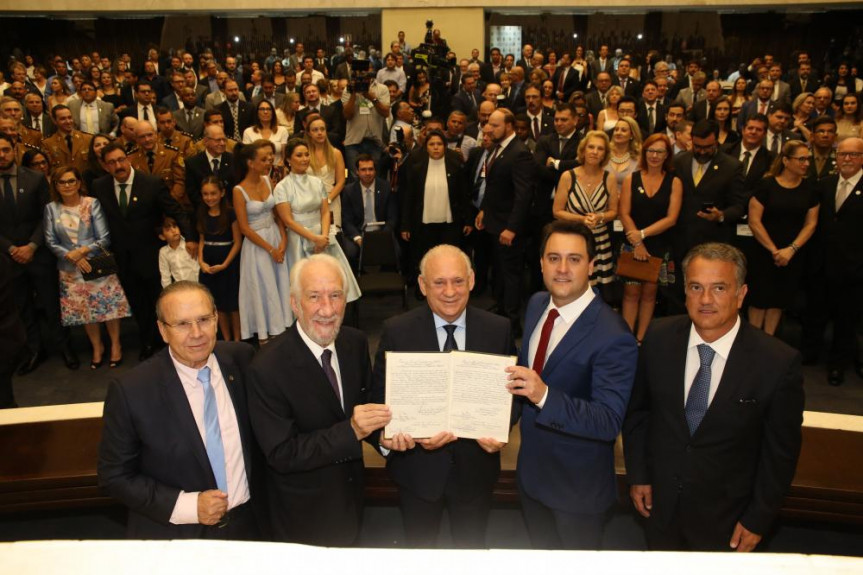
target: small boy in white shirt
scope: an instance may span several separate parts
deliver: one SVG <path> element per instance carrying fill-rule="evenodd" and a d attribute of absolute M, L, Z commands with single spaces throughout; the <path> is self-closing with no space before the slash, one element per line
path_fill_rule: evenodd
<path fill-rule="evenodd" d="M 175 220 L 167 216 L 163 221 L 160 238 L 168 244 L 161 248 L 159 254 L 159 266 L 161 278 L 161 284 L 163 288 L 174 282 L 185 280 L 198 282 L 200 268 L 196 258 L 192 257 L 186 250 L 186 243 Z"/>

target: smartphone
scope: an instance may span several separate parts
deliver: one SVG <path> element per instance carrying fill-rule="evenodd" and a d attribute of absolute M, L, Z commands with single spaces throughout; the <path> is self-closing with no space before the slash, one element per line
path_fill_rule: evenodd
<path fill-rule="evenodd" d="M 715 206 L 714 202 L 703 202 L 701 211 L 706 212 L 708 212 L 715 207 Z"/>

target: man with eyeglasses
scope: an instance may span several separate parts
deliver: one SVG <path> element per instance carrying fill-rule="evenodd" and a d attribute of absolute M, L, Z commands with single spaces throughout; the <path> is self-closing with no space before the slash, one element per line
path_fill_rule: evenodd
<path fill-rule="evenodd" d="M 833 324 L 832 343 L 827 356 L 828 383 L 835 387 L 844 382 L 844 371 L 853 363 L 857 376 L 863 378 L 863 365 L 857 340 L 857 330 L 863 310 L 860 295 L 863 291 L 863 138 L 848 138 L 839 143 L 836 153 L 839 173 L 823 178 L 819 183 L 821 194 L 816 262 L 820 267 L 812 267 L 813 276 L 821 279 L 811 283 L 803 334 L 804 361 L 814 363 L 819 357 L 823 343 L 823 335 L 829 321 Z"/>
<path fill-rule="evenodd" d="M 814 181 L 818 181 L 838 173 L 838 164 L 836 155 L 835 144 L 837 137 L 837 123 L 832 117 L 825 115 L 815 119 L 812 124 L 810 140 L 812 152 L 812 159 L 807 174 L 807 178 Z"/>
<path fill-rule="evenodd" d="M 158 329 L 168 347 L 110 384 L 105 403 L 98 469 L 100 485 L 129 508 L 127 536 L 133 539 L 258 539 L 260 535 L 253 503 L 262 501 L 255 488 L 260 484 L 246 402 L 246 371 L 255 351 L 249 344 L 235 342 L 216 342 L 217 316 L 213 298 L 207 288 L 195 282 L 181 281 L 164 288 L 157 301 Z"/>
<path fill-rule="evenodd" d="M 161 290 L 158 256 L 162 243 L 156 233 L 166 215 L 177 221 L 183 237 L 187 238 L 186 247 L 192 257 L 197 257 L 197 241 L 189 241 L 197 238 L 187 215 L 170 193 L 162 178 L 134 170 L 121 144 L 113 142 L 102 148 L 101 155 L 109 174 L 94 181 L 91 193 L 103 205 L 111 237 L 111 248 L 117 263 L 119 278 L 126 294 L 138 327 L 142 344 L 140 355 L 141 360 L 148 358 L 161 343 L 156 330 L 155 304 Z"/>

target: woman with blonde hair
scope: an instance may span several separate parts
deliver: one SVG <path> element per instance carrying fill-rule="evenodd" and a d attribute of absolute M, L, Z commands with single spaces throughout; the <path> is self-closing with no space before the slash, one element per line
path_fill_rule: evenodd
<path fill-rule="evenodd" d="M 307 133 L 305 138 L 310 156 L 310 173 L 320 179 L 324 184 L 327 194 L 327 199 L 333 218 L 333 222 L 337 229 L 341 229 L 341 202 L 340 195 L 346 183 L 345 163 L 342 153 L 329 142 L 326 122 L 319 114 L 308 119 Z"/>
<path fill-rule="evenodd" d="M 291 91 L 286 94 L 281 107 L 276 109 L 276 117 L 279 126 L 283 126 L 287 130 L 289 139 L 294 134 L 301 130 L 297 130 L 296 119 L 296 114 L 300 107 L 300 97 L 298 93 Z"/>
<path fill-rule="evenodd" d="M 609 163 L 605 166 L 605 170 L 614 175 L 619 189 L 626 177 L 638 169 L 638 163 L 642 142 L 639 125 L 632 117 L 622 117 L 615 124 L 611 137 L 611 145 L 609 157 Z"/>
<path fill-rule="evenodd" d="M 610 144 L 608 136 L 604 131 L 595 130 L 587 133 L 580 143 L 577 152 L 577 167 L 562 174 L 555 193 L 553 208 L 553 214 L 556 219 L 562 219 L 584 224 L 592 230 L 596 243 L 596 256 L 594 262 L 594 270 L 590 277 L 591 285 L 599 284 L 604 299 L 611 299 L 608 287 L 614 279 L 612 248 L 610 233 L 610 224 L 617 217 L 618 203 L 618 187 L 615 179 L 604 169 L 610 158 Z"/>
<path fill-rule="evenodd" d="M 595 124 L 597 128 L 610 133 L 614 128 L 619 118 L 617 110 L 618 104 L 624 93 L 621 87 L 616 85 L 610 87 L 606 94 L 606 105 L 604 109 L 599 112 Z"/>

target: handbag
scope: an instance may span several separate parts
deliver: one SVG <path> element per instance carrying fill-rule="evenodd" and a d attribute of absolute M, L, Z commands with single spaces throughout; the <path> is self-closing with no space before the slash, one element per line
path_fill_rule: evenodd
<path fill-rule="evenodd" d="M 116 260 L 113 254 L 107 251 L 104 247 L 100 246 L 102 253 L 93 257 L 88 259 L 91 269 L 89 272 L 81 272 L 83 279 L 88 281 L 97 279 L 117 273 L 117 265 Z"/>
<path fill-rule="evenodd" d="M 656 283 L 658 280 L 662 263 L 662 258 L 650 256 L 647 261 L 639 261 L 634 258 L 634 253 L 625 251 L 619 254 L 617 270 L 617 275 L 623 278 L 647 282 Z"/>

